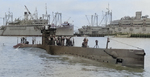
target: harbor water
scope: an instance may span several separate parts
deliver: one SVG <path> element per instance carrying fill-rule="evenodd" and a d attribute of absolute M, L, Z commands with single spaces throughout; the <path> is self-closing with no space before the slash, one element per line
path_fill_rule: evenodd
<path fill-rule="evenodd" d="M 53 55 L 47 54 L 45 50 L 37 48 L 18 48 L 14 49 L 13 46 L 20 42 L 20 37 L 0 36 L 0 77 L 150 77 L 150 50 L 150 38 L 120 38 L 110 37 L 109 48 L 126 49 L 144 49 L 146 54 L 145 59 L 145 65 L 144 69 L 131 68 L 127 67 L 123 67 L 118 65 L 114 65 L 102 63 L 94 61 L 79 57 L 75 56 L 65 55 Z M 105 48 L 106 46 L 107 37 L 85 37 L 89 40 L 88 44 L 90 48 L 95 46 L 95 40 L 98 40 L 99 47 L 101 48 Z M 74 37 L 75 44 L 73 45 L 80 47 L 83 41 L 84 37 Z M 36 37 L 36 43 L 41 43 L 41 37 Z M 27 39 L 31 45 L 32 42 L 32 37 L 27 37 Z"/>

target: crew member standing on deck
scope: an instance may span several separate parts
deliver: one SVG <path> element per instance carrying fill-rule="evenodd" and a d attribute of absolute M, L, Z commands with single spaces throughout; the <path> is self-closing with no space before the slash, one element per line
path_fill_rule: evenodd
<path fill-rule="evenodd" d="M 64 40 L 65 40 L 64 36 L 61 36 L 61 45 L 64 46 Z"/>
<path fill-rule="evenodd" d="M 32 37 L 32 44 L 35 44 L 36 40 L 36 38 L 34 37 Z"/>
<path fill-rule="evenodd" d="M 58 46 L 61 46 L 61 37 L 58 37 L 57 40 L 57 42 L 56 42 Z"/>
<path fill-rule="evenodd" d="M 74 46 L 74 39 L 70 37 L 66 38 L 66 46 Z"/>
<path fill-rule="evenodd" d="M 82 47 L 88 47 L 88 44 L 87 46 L 88 42 L 88 39 L 86 38 L 84 38 L 82 45 Z"/>

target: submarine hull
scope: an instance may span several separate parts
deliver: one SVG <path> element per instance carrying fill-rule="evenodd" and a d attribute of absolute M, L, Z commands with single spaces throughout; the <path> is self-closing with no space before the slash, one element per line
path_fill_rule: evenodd
<path fill-rule="evenodd" d="M 88 48 L 78 47 L 74 47 L 58 46 L 52 46 L 48 45 L 50 46 L 46 46 L 46 48 L 45 48 L 48 53 L 54 55 L 61 55 L 65 54 L 66 55 L 70 55 L 77 56 L 89 59 L 98 61 L 99 62 L 103 62 L 113 64 L 118 64 L 124 66 L 131 67 L 140 68 L 144 68 L 144 58 L 145 54 L 144 50 L 140 50 L 128 49 L 109 49 L 93 48 Z"/>
<path fill-rule="evenodd" d="M 144 68 L 144 58 L 145 54 L 144 50 L 127 49 L 111 49 L 95 48 L 87 48 L 79 47 L 65 46 L 61 46 L 47 45 L 37 44 L 33 45 L 27 44 L 21 44 L 14 46 L 14 48 L 18 48 L 18 47 L 22 48 L 29 47 L 35 47 L 45 49 L 47 52 L 48 53 L 52 55 L 70 55 L 77 56 L 93 60 L 100 62 L 103 62 L 111 64 L 115 64 L 118 65 L 116 64 L 123 66 L 139 68 Z"/>

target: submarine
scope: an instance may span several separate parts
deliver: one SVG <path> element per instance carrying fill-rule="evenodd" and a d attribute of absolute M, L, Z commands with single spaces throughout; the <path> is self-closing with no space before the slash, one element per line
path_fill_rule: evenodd
<path fill-rule="evenodd" d="M 50 44 L 51 43 L 53 42 L 49 40 L 50 35 L 51 36 L 54 36 L 56 32 L 56 28 L 48 28 L 50 29 L 45 29 L 41 30 L 42 36 L 42 44 L 32 44 L 24 43 L 20 43 L 12 47 L 17 48 L 33 47 L 40 48 L 46 50 L 48 54 L 55 55 L 68 55 L 77 56 L 93 60 L 100 62 L 108 63 L 111 64 L 124 66 L 129 67 L 136 68 L 140 68 L 144 69 L 144 58 L 146 53 L 145 52 L 143 49 L 116 49 L 108 48 L 109 39 L 108 38 L 106 48 L 96 48 L 82 47 L 66 46 Z"/>

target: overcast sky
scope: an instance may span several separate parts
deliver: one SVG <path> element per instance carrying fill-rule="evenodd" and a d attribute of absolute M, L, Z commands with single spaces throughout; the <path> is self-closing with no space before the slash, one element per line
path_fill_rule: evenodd
<path fill-rule="evenodd" d="M 13 17 L 16 18 L 23 18 L 24 11 L 26 11 L 25 7 L 23 6 L 25 5 L 27 6 L 31 13 L 33 13 L 35 12 L 35 8 L 37 8 L 38 14 L 38 16 L 41 16 L 44 12 L 45 14 L 45 4 L 47 4 L 47 8 L 48 14 L 51 14 L 52 17 L 52 14 L 52 12 L 58 12 L 62 13 L 62 17 L 63 21 L 67 21 L 70 18 L 69 22 L 73 23 L 75 27 L 74 27 L 75 29 L 80 28 L 84 25 L 88 25 L 88 22 L 85 16 L 86 14 L 90 20 L 90 15 L 94 15 L 96 12 L 99 16 L 99 22 L 101 21 L 102 17 L 102 11 L 106 12 L 107 11 L 106 8 L 108 8 L 108 3 L 109 5 L 110 10 L 112 10 L 113 16 L 113 20 L 116 20 L 122 18 L 120 17 L 129 16 L 135 16 L 135 12 L 138 11 L 142 11 L 142 15 L 150 15 L 150 0 L 0 0 L 0 17 L 4 17 L 5 13 L 7 13 L 9 10 L 9 8 L 12 13 L 13 11 Z M 1 18 L 0 21 L 0 25 L 4 24 L 3 23 Z M 51 20 L 52 18 L 51 16 Z"/>

